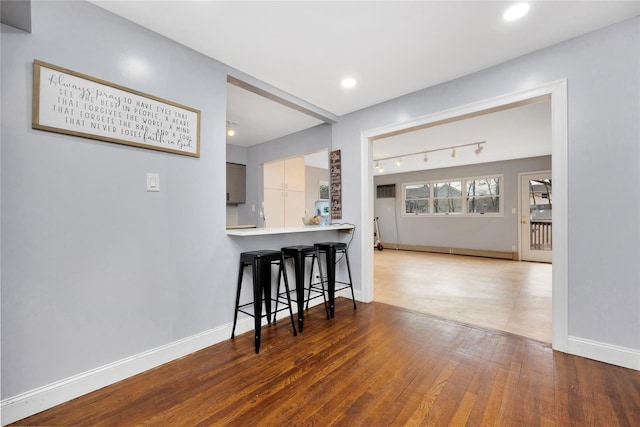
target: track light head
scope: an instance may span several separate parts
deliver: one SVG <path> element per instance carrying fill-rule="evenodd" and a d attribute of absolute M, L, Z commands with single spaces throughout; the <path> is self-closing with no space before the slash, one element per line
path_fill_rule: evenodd
<path fill-rule="evenodd" d="M 235 125 L 238 123 L 230 121 L 226 121 L 227 126 L 227 130 L 226 133 L 228 137 L 233 137 L 236 133 L 234 129 L 233 130 L 233 125 Z"/>
<path fill-rule="evenodd" d="M 429 159 L 426 151 L 424 154 L 423 162 L 425 162 L 425 163 L 429 161 Z"/>
<path fill-rule="evenodd" d="M 478 155 L 482 152 L 483 148 L 483 146 L 479 143 L 478 142 L 477 147 L 475 150 L 475 154 Z"/>
<path fill-rule="evenodd" d="M 457 151 L 455 147 L 452 150 L 451 156 L 452 158 L 456 158 L 457 156 Z"/>

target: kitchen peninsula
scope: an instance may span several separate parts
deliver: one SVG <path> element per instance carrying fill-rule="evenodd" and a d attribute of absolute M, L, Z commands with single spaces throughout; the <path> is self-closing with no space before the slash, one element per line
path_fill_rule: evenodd
<path fill-rule="evenodd" d="M 290 267 L 291 271 L 287 272 L 287 276 L 294 277 L 296 311 L 298 319 L 298 327 L 301 332 L 304 319 L 305 269 L 306 257 L 300 249 L 312 247 L 318 242 L 352 240 L 355 228 L 353 224 L 341 223 L 343 224 L 317 225 L 285 227 L 247 228 L 227 229 L 226 234 L 233 237 L 240 247 L 240 252 L 262 250 L 292 250 L 295 255 L 289 255 L 289 259 L 298 257 Z M 333 302 L 335 285 L 335 265 L 331 271 L 327 271 L 327 285 L 330 293 L 329 301 Z M 326 250 L 324 259 L 333 260 Z M 240 327 L 243 332 L 249 329 L 248 326 Z M 346 234 L 349 236 L 335 236 L 336 232 L 340 234 Z M 341 244 L 348 248 L 349 243 L 345 242 Z M 241 264 L 241 275 L 245 264 Z"/>
<path fill-rule="evenodd" d="M 329 231 L 333 230 L 351 233 L 355 227 L 353 224 L 330 224 L 332 225 L 319 226 L 321 225 L 311 226 L 287 227 L 246 228 L 232 229 L 226 229 L 226 234 L 230 236 L 257 236 L 281 234 L 302 233 L 325 231 Z"/>

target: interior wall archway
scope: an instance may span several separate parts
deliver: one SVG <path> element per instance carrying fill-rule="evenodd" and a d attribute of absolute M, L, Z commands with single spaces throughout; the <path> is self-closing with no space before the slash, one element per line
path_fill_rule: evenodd
<path fill-rule="evenodd" d="M 373 222 L 369 220 L 373 213 L 373 141 L 385 135 L 400 133 L 441 122 L 458 120 L 531 100 L 543 96 L 551 96 L 551 113 L 552 163 L 555 202 L 553 214 L 553 222 L 558 225 L 558 232 L 554 233 L 553 270 L 552 276 L 553 286 L 552 294 L 553 310 L 552 345 L 554 349 L 567 352 L 568 343 L 568 189 L 567 84 L 567 80 L 560 80 L 533 88 L 498 96 L 478 102 L 457 107 L 418 118 L 369 131 L 361 132 L 361 193 L 365 202 L 360 218 L 363 230 L 361 237 L 361 254 L 362 300 L 369 303 L 374 300 L 373 247 Z"/>

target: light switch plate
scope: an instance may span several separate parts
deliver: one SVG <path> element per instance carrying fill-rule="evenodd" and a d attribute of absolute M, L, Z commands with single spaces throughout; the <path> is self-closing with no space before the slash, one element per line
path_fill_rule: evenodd
<path fill-rule="evenodd" d="M 159 174 L 155 173 L 147 173 L 146 178 L 147 176 L 147 184 L 146 188 L 148 192 L 158 192 L 160 191 L 159 184 Z"/>

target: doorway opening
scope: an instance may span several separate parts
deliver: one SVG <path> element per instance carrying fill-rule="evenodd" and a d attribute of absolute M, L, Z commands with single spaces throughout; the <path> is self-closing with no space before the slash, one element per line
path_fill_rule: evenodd
<path fill-rule="evenodd" d="M 552 169 L 554 173 L 554 201 L 553 218 L 557 231 L 554 235 L 553 249 L 552 294 L 552 347 L 565 352 L 568 344 L 568 276 L 567 225 L 568 221 L 567 206 L 567 99 L 566 80 L 561 80 L 531 89 L 489 99 L 484 101 L 455 108 L 410 121 L 362 133 L 361 180 L 361 191 L 366 202 L 361 212 L 361 222 L 363 231 L 360 237 L 361 243 L 361 274 L 363 286 L 361 298 L 367 302 L 374 301 L 374 251 L 369 249 L 373 247 L 373 222 L 369 220 L 373 213 L 373 195 L 374 191 L 373 172 L 372 142 L 389 135 L 467 118 L 511 107 L 520 103 L 525 103 L 542 96 L 549 96 L 551 100 L 551 111 Z"/>

